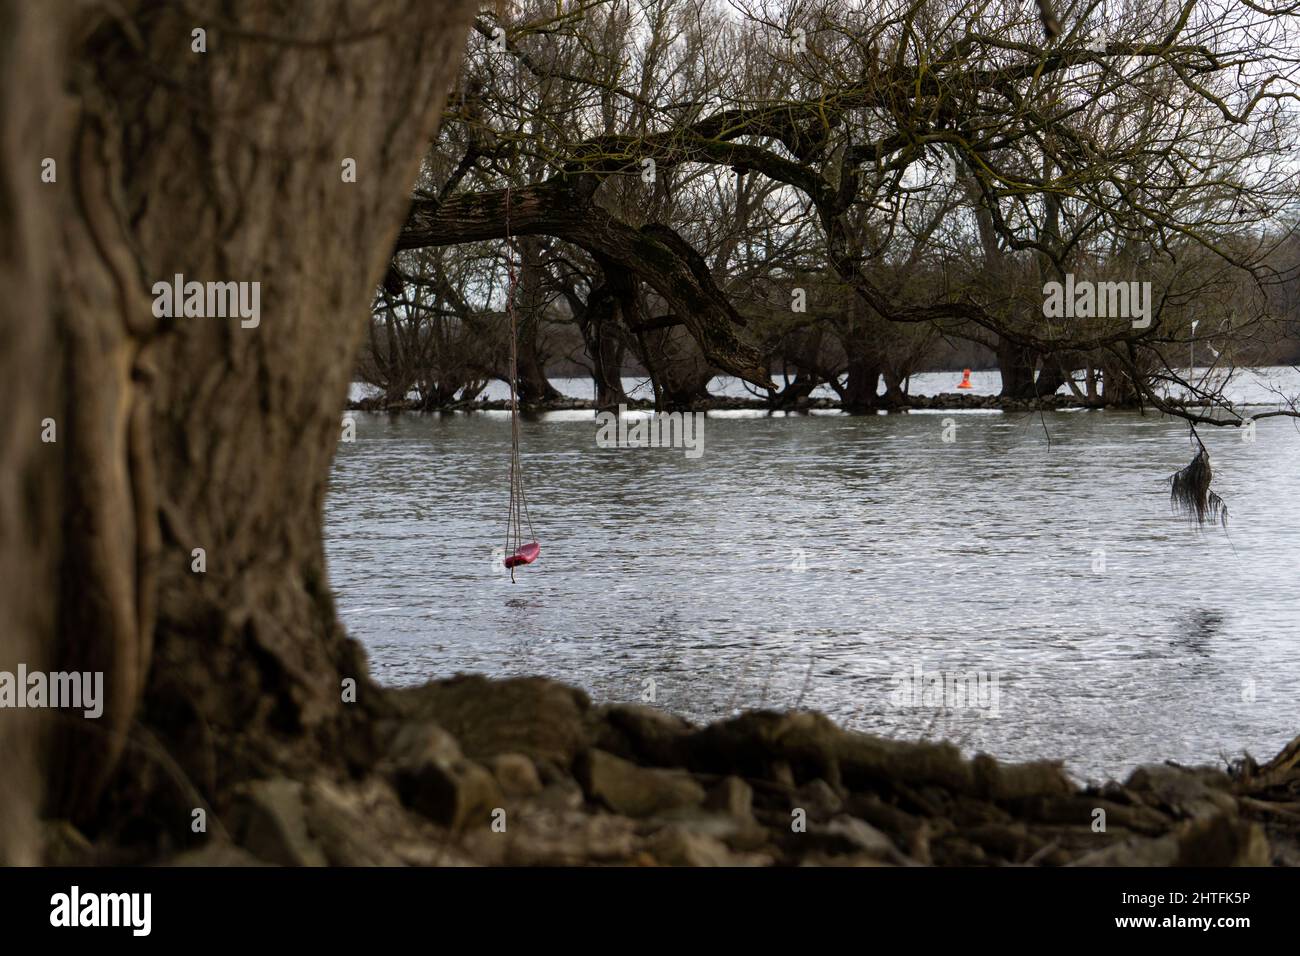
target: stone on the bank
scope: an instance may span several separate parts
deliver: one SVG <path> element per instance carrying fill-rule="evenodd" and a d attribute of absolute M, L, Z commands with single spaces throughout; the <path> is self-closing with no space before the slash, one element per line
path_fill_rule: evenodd
<path fill-rule="evenodd" d="M 648 820 L 650 826 L 674 825 L 689 832 L 710 837 L 721 841 L 734 851 L 751 851 L 766 848 L 771 841 L 772 833 L 753 817 L 739 817 L 699 807 L 682 807 L 658 813 Z"/>
<path fill-rule="evenodd" d="M 331 866 L 400 866 L 404 861 L 394 850 L 381 823 L 385 809 L 398 807 L 396 798 L 387 784 L 375 780 L 356 785 L 341 785 L 326 779 L 318 778 L 308 782 L 303 791 L 303 804 L 309 829 Z"/>
<path fill-rule="evenodd" d="M 899 854 L 891 839 L 878 829 L 859 819 L 841 814 L 824 824 L 820 824 L 815 827 L 815 832 L 820 836 L 839 841 L 850 848 L 867 854 L 878 859 L 885 859 Z"/>
<path fill-rule="evenodd" d="M 399 767 L 417 766 L 430 762 L 452 763 L 462 758 L 462 752 L 455 738 L 443 728 L 430 721 L 402 722 L 389 745 L 389 759 Z"/>
<path fill-rule="evenodd" d="M 493 774 L 481 765 L 468 760 L 461 760 L 453 763 L 429 762 L 419 766 L 402 768 L 397 773 L 395 783 L 402 802 L 434 822 L 455 830 L 489 825 L 493 811 L 504 803 L 502 792 Z"/>
<path fill-rule="evenodd" d="M 1232 785 L 1226 774 L 1205 768 L 1193 769 L 1156 764 L 1140 766 L 1131 773 L 1125 785 L 1128 790 L 1145 796 L 1179 816 L 1194 819 L 1204 819 L 1222 812 L 1236 814 L 1236 801 L 1225 791 Z"/>
<path fill-rule="evenodd" d="M 1060 824 L 1089 828 L 1097 810 L 1105 811 L 1107 827 L 1132 831 L 1144 835 L 1158 835 L 1168 830 L 1170 823 L 1168 816 L 1153 808 L 1140 804 L 1116 802 L 1126 797 L 1121 789 L 1103 789 L 1106 797 L 1093 793 L 1077 793 L 1049 796 L 1027 800 L 1021 807 L 1021 813 L 1037 823 Z"/>
<path fill-rule="evenodd" d="M 540 792 L 532 799 L 531 803 L 542 809 L 560 812 L 573 811 L 583 807 L 585 800 L 583 789 L 577 782 L 571 779 L 564 779 L 545 784 Z"/>
<path fill-rule="evenodd" d="M 720 812 L 737 819 L 747 820 L 752 818 L 753 790 L 746 782 L 735 776 L 729 775 L 720 780 L 708 793 L 704 805 L 706 809 Z"/>
<path fill-rule="evenodd" d="M 1179 854 L 1174 865 L 1186 867 L 1206 867 L 1211 866 L 1252 867 L 1267 866 L 1271 864 L 1269 842 L 1262 827 L 1258 824 L 1237 819 L 1235 815 L 1226 813 L 1210 818 L 1190 821 L 1178 834 Z"/>
<path fill-rule="evenodd" d="M 1047 842 L 1029 831 L 1024 822 L 1015 822 L 987 824 L 963 828 L 961 832 L 964 837 L 982 847 L 990 858 L 1015 863 L 1022 863 L 1032 858 L 1041 851 L 1049 852 Z"/>
<path fill-rule="evenodd" d="M 646 849 L 658 864 L 669 866 L 713 867 L 738 865 L 738 860 L 722 842 L 716 838 L 674 825 L 670 825 L 656 832 L 647 842 Z"/>
<path fill-rule="evenodd" d="M 811 819 L 824 819 L 839 813 L 843 808 L 843 802 L 839 795 L 821 778 L 817 778 L 801 786 L 791 798 L 792 804 L 805 810 Z"/>
<path fill-rule="evenodd" d="M 585 811 L 559 811 L 531 808 L 529 812 L 510 824 L 506 835 L 484 830 L 469 831 L 463 839 L 463 844 L 468 853 L 481 864 L 515 866 L 575 866 L 599 864 L 629 864 L 635 861 L 639 841 L 636 832 L 637 823 L 629 818 L 603 813 L 595 814 Z"/>
<path fill-rule="evenodd" d="M 576 754 L 586 746 L 584 717 L 591 704 L 583 691 L 543 678 L 513 678 L 494 681 L 480 675 L 460 675 L 452 679 L 391 691 L 395 702 L 408 719 L 432 720 L 452 734 L 467 757 L 478 761 L 502 753 L 522 753 L 535 760 L 550 760 L 564 768 L 570 767 Z"/>
<path fill-rule="evenodd" d="M 303 801 L 303 786 L 300 782 L 284 779 L 253 781 L 237 793 L 228 823 L 236 842 L 260 859 L 285 866 L 324 866 L 329 864 L 324 852 L 310 834 Z"/>
<path fill-rule="evenodd" d="M 1074 866 L 1193 866 L 1197 867 L 1268 866 L 1271 856 L 1267 838 L 1259 825 L 1241 820 L 1229 813 L 1208 818 L 1188 821 L 1172 833 L 1153 839 L 1129 839 L 1086 855 L 1074 861 Z"/>
<path fill-rule="evenodd" d="M 485 762 L 492 772 L 505 795 L 515 797 L 526 797 L 533 796 L 541 792 L 543 788 L 536 766 L 526 755 L 515 753 L 501 754 L 488 758 Z"/>
<path fill-rule="evenodd" d="M 579 776 L 588 795 L 617 813 L 633 817 L 642 817 L 682 807 L 697 806 L 703 803 L 705 796 L 704 788 L 684 771 L 641 767 L 608 753 L 593 748 L 585 753 L 578 765 Z"/>

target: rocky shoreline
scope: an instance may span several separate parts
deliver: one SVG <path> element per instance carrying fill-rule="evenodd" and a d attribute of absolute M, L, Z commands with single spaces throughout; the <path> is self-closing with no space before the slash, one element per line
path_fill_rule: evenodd
<path fill-rule="evenodd" d="M 202 844 L 155 861 L 178 865 L 610 865 L 683 866 L 898 865 L 1300 865 L 1300 737 L 1263 767 L 1247 758 L 1226 769 L 1155 765 L 1138 768 L 1125 782 L 1080 789 L 1055 762 L 1003 763 L 981 754 L 967 760 L 952 744 L 895 741 L 842 729 L 818 713 L 753 711 L 700 728 L 654 708 L 631 704 L 593 705 L 582 691 L 545 679 L 462 676 L 414 688 L 384 691 L 386 716 L 377 724 L 372 765 L 356 779 L 263 780 L 237 786 Z M 65 826 L 47 828 L 47 863 L 113 863 L 111 852 L 90 845 Z"/>

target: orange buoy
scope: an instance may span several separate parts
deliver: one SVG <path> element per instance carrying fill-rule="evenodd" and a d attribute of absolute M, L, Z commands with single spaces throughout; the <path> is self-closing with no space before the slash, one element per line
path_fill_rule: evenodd
<path fill-rule="evenodd" d="M 970 389 L 974 387 L 970 381 L 971 371 L 969 368 L 963 369 L 963 379 L 956 387 L 960 389 Z"/>

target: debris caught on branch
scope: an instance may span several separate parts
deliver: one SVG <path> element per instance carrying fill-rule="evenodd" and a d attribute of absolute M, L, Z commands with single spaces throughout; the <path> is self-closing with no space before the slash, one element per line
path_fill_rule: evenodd
<path fill-rule="evenodd" d="M 1213 477 L 1209 454 L 1202 444 L 1196 455 L 1188 465 L 1170 477 L 1170 501 L 1175 510 L 1197 524 L 1218 523 L 1226 528 L 1228 512 L 1225 502 L 1210 487 Z"/>

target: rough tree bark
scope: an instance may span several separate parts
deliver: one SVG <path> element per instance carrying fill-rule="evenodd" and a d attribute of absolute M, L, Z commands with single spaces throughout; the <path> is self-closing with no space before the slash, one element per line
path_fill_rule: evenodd
<path fill-rule="evenodd" d="M 899 376 L 887 362 L 882 368 L 882 373 L 886 388 L 884 395 L 884 405 L 891 407 L 906 405 L 907 397 L 903 390 L 903 378 Z"/>
<path fill-rule="evenodd" d="M 618 322 L 626 304 L 635 310 L 634 280 L 614 264 L 597 257 L 597 274 L 590 279 L 591 288 L 584 302 L 574 281 L 570 279 L 560 279 L 560 287 L 583 339 L 586 351 L 592 363 L 591 370 L 597 408 L 601 410 L 613 409 L 627 401 L 621 378 L 625 351 L 624 339 Z"/>
<path fill-rule="evenodd" d="M 1059 389 L 1069 381 L 1073 371 L 1075 356 L 1068 353 L 1063 354 L 1042 356 L 1042 364 L 1036 382 L 1036 391 L 1039 397 L 1046 397 L 1054 395 Z"/>
<path fill-rule="evenodd" d="M 847 373 L 845 386 L 836 389 L 843 409 L 854 414 L 873 411 L 879 407 L 878 387 L 882 373 L 882 362 L 870 336 L 867 324 L 867 305 L 856 295 L 848 303 L 849 314 L 846 326 L 841 334 L 841 340 L 847 359 Z"/>
<path fill-rule="evenodd" d="M 0 444 L 0 563 L 3 612 L 6 638 L 51 646 L 61 669 L 104 670 L 106 705 L 101 720 L 59 722 L 46 811 L 89 820 L 116 767 L 113 793 L 123 797 L 176 773 L 157 760 L 164 749 L 202 798 L 219 801 L 224 785 L 274 767 L 288 772 L 307 763 L 345 768 L 366 697 L 363 657 L 336 623 L 321 543 L 321 506 L 354 356 L 423 154 L 457 69 L 474 4 L 468 0 L 316 0 L 178 5 L 136 2 L 97 7 L 0 1 L 0 119 L 5 153 L 0 223 L 4 238 L 3 384 L 16 427 Z M 260 323 L 243 328 L 239 318 L 155 318 L 150 289 L 179 274 L 187 281 L 260 282 Z M 343 704 L 339 684 L 348 677 L 362 684 L 359 706 Z M 41 417 L 56 419 L 58 443 L 40 443 Z M 40 181 L 43 156 L 58 163 L 55 183 Z M 35 805 L 39 796 L 30 787 L 13 799 Z M 355 161 L 355 183 L 341 175 L 346 160 Z M 23 848 L 4 843 L 0 852 L 21 858 Z M 187 813 L 164 824 L 182 831 Z M 201 547 L 207 570 L 193 571 Z"/>
<path fill-rule="evenodd" d="M 879 407 L 878 389 L 882 370 L 881 366 L 876 360 L 859 355 L 853 355 L 848 359 L 846 384 L 840 392 L 841 405 L 844 410 L 853 413 L 871 412 Z"/>
<path fill-rule="evenodd" d="M 0 669 L 14 673 L 20 662 L 38 670 L 48 667 L 47 647 L 56 621 L 55 585 L 59 544 L 57 499 L 50 493 L 62 472 L 62 444 L 41 442 L 42 420 L 54 416 L 59 393 L 58 340 L 49 315 L 52 303 L 51 277 L 59 235 L 57 211 L 39 178 L 46 142 L 67 137 L 66 111 L 57 109 L 63 18 L 21 0 L 5 0 L 0 3 L 0 288 L 0 393 L 9 423 L 0 433 Z M 0 750 L 6 767 L 0 775 L 0 863 L 32 865 L 40 852 L 35 823 L 41 792 L 38 770 L 35 711 L 0 710 Z"/>
<path fill-rule="evenodd" d="M 586 304 L 575 308 L 575 316 L 592 363 L 592 375 L 597 409 L 614 409 L 628 400 L 621 379 L 625 351 L 618 320 L 621 308 L 620 300 L 607 282 L 593 290 Z"/>
<path fill-rule="evenodd" d="M 999 337 L 996 350 L 996 354 L 1002 382 L 1001 397 L 1011 399 L 1031 399 L 1036 397 L 1035 384 L 1035 356 L 1032 350 L 1023 347 L 1005 338 Z"/>

